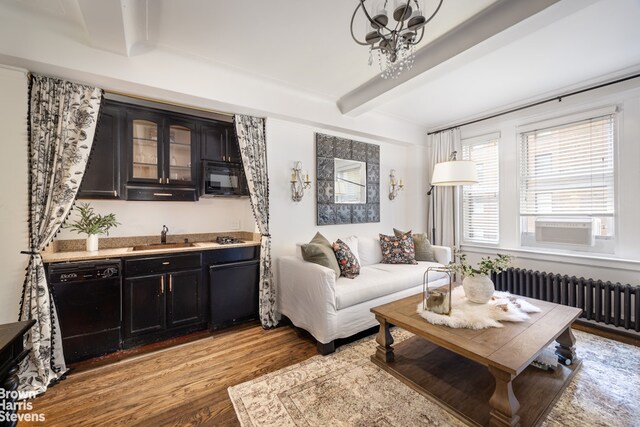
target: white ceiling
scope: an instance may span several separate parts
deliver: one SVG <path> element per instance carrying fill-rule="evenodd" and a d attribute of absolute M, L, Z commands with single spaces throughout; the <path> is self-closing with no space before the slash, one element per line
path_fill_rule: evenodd
<path fill-rule="evenodd" d="M 240 0 L 0 0 L 7 7 L 18 9 L 25 13 L 44 15 L 58 26 L 66 26 L 70 35 L 83 39 L 77 41 L 134 58 L 152 49 L 168 50 L 189 58 L 219 65 L 287 86 L 334 102 L 373 79 L 377 79 L 378 69 L 367 65 L 368 48 L 355 44 L 349 32 L 349 22 L 358 0 L 274 0 L 268 1 Z M 429 129 L 543 96 L 549 93 L 640 68 L 640 0 L 563 0 L 385 93 L 374 106 L 374 111 L 401 118 Z M 422 44 L 425 54 L 429 54 L 429 42 L 441 36 L 498 1 L 520 3 L 531 0 L 445 0 L 442 9 L 428 26 Z M 188 78 L 188 69 L 182 78 Z"/>
<path fill-rule="evenodd" d="M 595 1 L 579 0 L 564 0 L 530 18 L 411 81 L 409 90 L 397 89 L 389 101 L 377 107 L 378 111 L 398 116 L 431 129 L 467 118 L 546 97 L 560 94 L 569 89 L 640 71 L 640 0 Z"/>

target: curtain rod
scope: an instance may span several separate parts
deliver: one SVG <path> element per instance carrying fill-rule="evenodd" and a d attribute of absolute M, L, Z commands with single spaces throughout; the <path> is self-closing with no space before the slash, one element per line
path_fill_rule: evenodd
<path fill-rule="evenodd" d="M 640 73 L 622 78 L 590 87 L 574 91 L 535 102 L 518 107 L 466 122 L 429 132 L 426 135 L 430 135 L 449 130 L 488 120 L 494 118 L 540 105 L 555 101 L 561 102 L 563 98 L 565 98 L 593 90 L 624 82 L 630 80 L 640 77 Z"/>

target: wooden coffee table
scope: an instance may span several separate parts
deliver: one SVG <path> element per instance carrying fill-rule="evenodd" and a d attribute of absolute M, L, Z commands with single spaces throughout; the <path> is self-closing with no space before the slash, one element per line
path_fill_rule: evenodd
<path fill-rule="evenodd" d="M 571 323 L 582 314 L 580 309 L 537 300 L 525 299 L 541 309 L 541 313 L 532 313 L 528 322 L 503 322 L 504 327 L 479 330 L 450 328 L 446 326 L 430 324 L 416 313 L 416 307 L 421 301 L 422 293 L 371 309 L 381 326 L 376 339 L 378 345 L 372 361 L 414 389 L 454 412 L 472 425 L 511 426 L 531 426 L 540 424 L 581 364 L 575 353 L 575 338 L 571 331 Z M 558 343 L 557 352 L 573 363 L 569 366 L 562 365 L 555 371 L 544 371 L 528 365 L 554 340 Z M 416 335 L 393 346 L 394 342 L 389 330 L 390 325 L 395 325 Z"/>

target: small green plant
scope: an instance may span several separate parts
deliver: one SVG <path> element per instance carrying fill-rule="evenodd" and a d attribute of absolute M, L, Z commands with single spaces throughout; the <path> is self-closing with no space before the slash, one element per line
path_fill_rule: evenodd
<path fill-rule="evenodd" d="M 467 255 L 457 249 L 454 253 L 458 260 L 457 262 L 451 262 L 446 266 L 450 269 L 460 274 L 464 277 L 473 277 L 477 275 L 488 275 L 493 271 L 500 272 L 506 269 L 514 257 L 507 255 L 497 254 L 496 258 L 486 257 L 482 258 L 475 268 L 470 265 L 467 261 L 466 256 Z"/>
<path fill-rule="evenodd" d="M 112 213 L 104 216 L 96 213 L 89 203 L 83 203 L 78 205 L 79 218 L 64 227 L 77 232 L 89 235 L 107 234 L 110 229 L 120 225 L 116 220 L 115 214 Z"/>

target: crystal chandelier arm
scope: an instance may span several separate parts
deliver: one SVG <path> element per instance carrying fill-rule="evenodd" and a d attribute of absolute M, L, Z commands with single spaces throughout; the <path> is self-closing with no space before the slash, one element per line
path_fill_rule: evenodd
<path fill-rule="evenodd" d="M 366 16 L 368 17 L 370 21 L 371 21 L 365 7 L 364 6 L 364 0 L 360 0 L 360 2 L 354 11 L 353 15 L 352 15 L 350 28 L 352 37 L 355 42 L 360 45 L 367 46 L 369 46 L 369 43 L 362 42 L 357 39 L 354 34 L 353 27 L 355 17 L 360 7 L 362 7 Z"/>
<path fill-rule="evenodd" d="M 438 5 L 432 15 L 427 19 L 426 20 L 421 29 L 421 32 L 420 37 L 412 44 L 416 44 L 420 43 L 423 38 L 425 31 L 426 26 L 434 17 L 442 6 L 443 0 L 440 0 Z M 413 1 L 418 5 L 417 0 Z"/>
<path fill-rule="evenodd" d="M 396 25 L 393 31 L 394 32 L 398 33 L 399 32 L 403 29 L 406 18 L 404 19 L 399 20 L 401 21 L 396 21 Z M 410 4 L 410 1 L 408 1 L 405 6 L 404 8 L 403 15 L 402 14 L 403 18 L 405 16 Z M 416 1 L 418 0 L 413 0 Z"/>
<path fill-rule="evenodd" d="M 425 21 L 424 26 L 426 26 L 434 17 L 437 13 L 441 7 L 443 3 L 443 0 L 440 0 L 438 5 L 437 7 L 431 16 Z M 417 4 L 417 0 L 413 0 L 416 1 Z"/>
<path fill-rule="evenodd" d="M 412 44 L 416 45 L 421 42 L 421 41 L 423 38 L 425 32 L 425 28 L 424 25 L 421 29 L 420 37 L 412 43 Z"/>
<path fill-rule="evenodd" d="M 368 21 L 372 24 L 375 22 L 371 16 L 368 12 L 364 4 L 366 0 L 360 0 L 360 2 L 354 11 L 353 15 L 352 15 L 350 28 L 352 37 L 356 43 L 366 46 L 370 44 L 365 42 L 364 43 L 357 40 L 354 34 L 353 27 L 355 17 L 359 9 L 362 8 L 364 14 Z M 381 37 L 386 39 L 386 35 L 382 31 L 384 28 L 388 33 L 392 33 L 392 30 L 385 25 L 381 25 L 376 22 L 376 26 L 375 28 L 378 33 Z"/>

